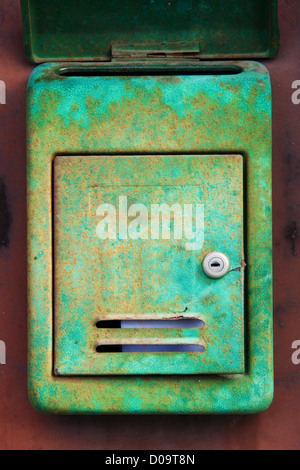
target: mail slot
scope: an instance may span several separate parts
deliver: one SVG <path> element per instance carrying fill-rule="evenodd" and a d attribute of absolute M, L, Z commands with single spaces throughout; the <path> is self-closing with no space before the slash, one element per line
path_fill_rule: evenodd
<path fill-rule="evenodd" d="M 275 1 L 230 2 L 231 8 L 219 1 L 186 3 L 183 13 L 179 3 L 145 1 L 138 7 L 131 2 L 118 2 L 118 16 L 110 9 L 110 2 L 90 2 L 91 14 L 87 16 L 83 2 L 23 0 L 26 55 L 35 62 L 40 62 L 30 77 L 27 94 L 28 226 L 29 396 L 36 409 L 52 413 L 248 413 L 263 411 L 271 403 L 273 389 L 272 327 L 271 120 L 271 90 L 269 74 L 263 65 L 247 58 L 271 57 L 276 53 L 278 40 Z M 231 26 L 241 25 L 242 35 L 233 35 Z"/>

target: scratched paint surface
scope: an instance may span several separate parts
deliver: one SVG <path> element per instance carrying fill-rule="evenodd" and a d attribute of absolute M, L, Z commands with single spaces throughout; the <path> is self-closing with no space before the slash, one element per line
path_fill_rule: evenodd
<path fill-rule="evenodd" d="M 28 90 L 28 231 L 29 307 L 29 388 L 31 402 L 39 409 L 56 413 L 191 413 L 250 412 L 262 410 L 270 403 L 273 388 L 272 341 L 271 207 L 271 98 L 269 77 L 264 67 L 253 62 L 218 64 L 218 73 L 214 64 L 175 64 L 170 62 L 163 75 L 138 77 L 118 77 L 76 76 L 83 66 L 79 64 L 72 66 L 54 64 L 38 66 L 31 77 Z M 52 205 L 53 161 L 57 155 L 171 155 L 177 154 L 242 155 L 244 183 L 246 284 L 245 289 L 245 311 L 246 333 L 245 339 L 246 365 L 245 374 L 205 376 L 184 375 L 170 376 L 114 376 L 66 377 L 53 375 L 53 298 Z M 114 76 L 114 71 L 124 71 L 124 65 L 114 63 L 92 68 Z M 60 75 L 60 68 L 74 67 L 74 76 Z M 111 94 L 102 94 L 100 85 L 105 78 Z M 145 72 L 145 64 L 137 64 L 132 68 L 135 73 Z M 162 65 L 153 63 L 146 70 L 161 71 Z M 178 75 L 166 74 L 168 67 L 178 70 Z"/>
<path fill-rule="evenodd" d="M 244 372 L 243 271 L 241 267 L 243 257 L 243 156 L 192 156 L 82 157 L 56 157 L 54 165 L 55 330 L 55 371 L 60 374 L 118 374 L 225 373 Z M 110 204 L 116 211 L 116 217 L 120 218 L 120 196 L 127 199 L 126 215 L 133 204 L 142 204 L 148 214 L 143 236 L 148 238 L 131 239 L 129 230 L 125 227 L 125 237 L 117 231 L 114 239 L 99 239 L 95 232 L 100 218 L 95 215 L 100 204 Z M 199 236 L 186 238 L 185 232 L 188 228 L 182 218 L 182 239 L 174 239 L 174 227 L 170 227 L 170 239 L 162 239 L 162 219 L 159 225 L 159 240 L 151 239 L 151 208 L 152 204 L 180 205 L 183 211 L 186 204 L 192 205 L 195 219 L 196 203 L 203 209 L 204 223 L 198 227 L 192 226 Z M 97 320 L 199 318 L 206 324 L 203 329 L 179 329 L 174 322 L 174 330 L 157 329 L 152 331 L 136 330 L 119 331 L 96 328 Z M 96 345 L 125 344 L 165 344 L 203 344 L 206 350 L 200 354 L 171 353 L 159 354 L 129 354 L 96 353 Z M 207 278 L 201 267 L 204 256 L 213 251 L 221 251 L 229 257 L 232 269 L 226 276 L 219 280 Z"/>

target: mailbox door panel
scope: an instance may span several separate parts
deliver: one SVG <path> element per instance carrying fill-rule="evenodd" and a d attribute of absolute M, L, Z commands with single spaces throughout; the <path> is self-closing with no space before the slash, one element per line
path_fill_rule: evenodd
<path fill-rule="evenodd" d="M 243 157 L 239 155 L 188 155 L 150 156 L 59 156 L 54 160 L 54 232 L 55 372 L 61 374 L 180 374 L 203 373 L 241 373 L 244 369 L 244 354 L 243 259 Z M 230 270 L 222 279 L 211 279 L 203 272 L 202 263 L 204 256 L 213 251 L 223 252 L 230 260 Z"/>

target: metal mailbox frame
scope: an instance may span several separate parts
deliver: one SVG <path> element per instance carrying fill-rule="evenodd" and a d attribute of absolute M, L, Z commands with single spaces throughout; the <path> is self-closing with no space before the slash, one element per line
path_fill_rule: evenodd
<path fill-rule="evenodd" d="M 146 76 L 148 72 L 182 75 L 187 72 L 196 74 L 215 67 L 240 67 L 248 95 L 248 106 L 253 115 L 248 112 L 245 117 L 242 110 L 234 101 L 236 89 L 227 90 L 232 100 L 232 114 L 227 113 L 225 131 L 235 129 L 235 135 L 214 139 L 208 132 L 195 150 L 199 154 L 224 154 L 237 153 L 244 156 L 244 181 L 245 245 L 247 268 L 245 272 L 246 358 L 246 373 L 233 375 L 149 376 L 58 376 L 53 369 L 53 240 L 52 163 L 58 150 L 64 154 L 83 154 L 97 152 L 97 145 L 92 136 L 86 135 L 84 141 L 80 136 L 68 131 L 57 111 L 55 95 L 46 88 L 49 83 L 54 83 L 58 86 L 66 79 L 60 72 L 82 70 L 82 64 L 44 64 L 36 68 L 31 77 L 28 87 L 27 115 L 28 123 L 28 242 L 29 370 L 29 396 L 34 407 L 45 412 L 71 414 L 129 414 L 178 413 L 182 414 L 213 413 L 251 413 L 264 410 L 271 402 L 273 394 L 272 311 L 272 233 L 271 210 L 271 91 L 268 73 L 264 66 L 254 62 L 210 62 L 195 63 L 191 61 L 163 64 L 154 61 L 150 64 L 137 61 L 133 67 L 133 73 L 141 72 Z M 128 64 L 104 63 L 85 65 L 95 73 L 128 72 Z M 186 149 L 177 147 L 174 142 L 166 142 L 164 152 L 186 153 Z M 121 151 L 131 154 L 147 153 L 141 145 L 128 151 L 125 145 Z M 244 117 L 245 134 L 239 132 L 239 119 Z"/>

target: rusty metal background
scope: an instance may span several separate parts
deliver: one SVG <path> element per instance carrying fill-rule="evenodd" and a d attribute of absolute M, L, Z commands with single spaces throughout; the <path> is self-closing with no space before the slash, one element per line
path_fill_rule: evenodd
<path fill-rule="evenodd" d="M 26 362 L 26 219 L 25 190 L 26 173 L 25 160 L 25 101 L 27 81 L 32 68 L 25 60 L 22 38 L 22 27 L 19 0 L 7 0 L 0 5 L 0 79 L 6 83 L 7 91 L 6 105 L 0 105 L 0 202 L 1 206 L 0 253 L 0 339 L 5 341 L 7 349 L 7 365 L 0 365 L 0 449 L 7 449 L 175 449 L 296 449 L 300 447 L 300 405 L 298 400 L 300 388 L 300 366 L 291 363 L 292 342 L 300 338 L 299 316 L 300 300 L 299 282 L 300 270 L 299 252 L 300 196 L 300 167 L 299 152 L 300 144 L 299 121 L 300 105 L 294 105 L 291 100 L 293 80 L 300 80 L 300 3 L 296 0 L 279 0 L 279 16 L 281 35 L 281 48 L 278 57 L 265 63 L 271 73 L 273 89 L 273 196 L 274 218 L 274 342 L 275 364 L 275 395 L 271 407 L 263 414 L 252 416 L 171 416 L 61 417 L 41 415 L 30 406 L 27 395 Z"/>

